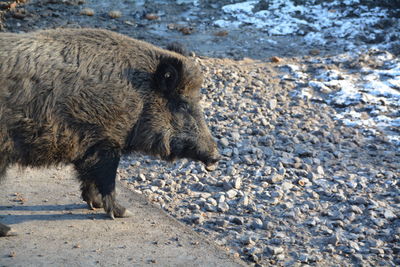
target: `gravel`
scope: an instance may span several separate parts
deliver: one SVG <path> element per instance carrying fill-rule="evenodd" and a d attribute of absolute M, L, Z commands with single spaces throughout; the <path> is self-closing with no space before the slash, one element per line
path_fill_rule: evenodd
<path fill-rule="evenodd" d="M 399 189 L 400 153 L 396 145 L 378 134 L 372 135 L 361 127 L 345 125 L 337 116 L 342 110 L 333 104 L 328 104 L 328 98 L 314 99 L 319 88 L 308 97 L 303 96 L 304 81 L 301 75 L 291 76 L 290 69 L 311 69 L 321 66 L 306 57 L 281 60 L 280 64 L 248 60 L 240 62 L 203 58 L 198 60 L 205 73 L 203 104 L 207 120 L 224 156 L 216 170 L 209 172 L 199 163 L 183 160 L 170 164 L 148 157 L 133 155 L 122 160 L 120 178 L 127 181 L 131 189 L 148 195 L 149 199 L 179 219 L 216 240 L 221 245 L 248 262 L 260 266 L 275 264 L 290 266 L 296 264 L 323 265 L 381 265 L 392 266 L 400 264 L 398 256 L 400 237 L 400 204 Z M 131 163 L 140 161 L 140 168 Z M 334 64 L 324 68 L 335 68 Z"/>

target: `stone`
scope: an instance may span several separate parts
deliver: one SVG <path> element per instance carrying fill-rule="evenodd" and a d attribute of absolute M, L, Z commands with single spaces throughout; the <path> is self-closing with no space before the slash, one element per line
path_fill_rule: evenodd
<path fill-rule="evenodd" d="M 277 100 L 275 99 L 269 99 L 271 100 L 267 101 L 267 108 L 271 110 L 274 110 L 276 108 L 277 104 Z"/>
<path fill-rule="evenodd" d="M 272 255 L 276 255 L 281 254 L 284 252 L 284 248 L 283 247 L 267 246 L 266 248 L 268 252 Z"/>
<path fill-rule="evenodd" d="M 224 228 L 228 226 L 229 222 L 227 220 L 221 219 L 219 219 L 215 221 L 215 223 L 217 226 L 224 227 Z"/>
<path fill-rule="evenodd" d="M 283 180 L 284 178 L 284 176 L 283 175 L 276 173 L 274 173 L 268 177 L 267 180 L 270 183 L 277 183 Z"/>
<path fill-rule="evenodd" d="M 164 187 L 166 183 L 165 181 L 160 179 L 155 179 L 157 180 L 154 180 L 152 184 L 155 186 L 162 188 Z"/>
<path fill-rule="evenodd" d="M 80 12 L 81 15 L 92 16 L 96 13 L 95 12 L 93 9 L 89 8 L 83 8 Z"/>
<path fill-rule="evenodd" d="M 211 204 L 213 206 L 217 206 L 217 202 L 213 197 L 212 199 L 211 197 L 207 199 L 207 203 Z"/>
<path fill-rule="evenodd" d="M 293 188 L 293 184 L 290 182 L 286 182 L 286 181 L 282 183 L 281 188 L 282 190 L 287 191 L 288 191 Z"/>
<path fill-rule="evenodd" d="M 314 156 L 314 152 L 308 147 L 304 146 L 306 145 L 299 144 L 295 146 L 295 153 L 301 158 L 309 157 L 313 157 Z"/>
<path fill-rule="evenodd" d="M 238 225 L 243 225 L 244 223 L 243 218 L 241 217 L 234 217 L 230 219 L 231 222 Z"/>
<path fill-rule="evenodd" d="M 244 245 L 249 246 L 253 246 L 255 243 L 256 239 L 253 237 L 248 235 L 243 237 L 242 237 L 241 241 Z"/>
<path fill-rule="evenodd" d="M 226 197 L 230 199 L 232 199 L 237 196 L 237 191 L 234 189 L 230 189 L 232 190 L 228 190 L 226 193 Z"/>
<path fill-rule="evenodd" d="M 328 237 L 325 239 L 327 244 L 332 244 L 330 245 L 337 246 L 339 244 L 340 240 L 338 234 L 334 233 L 336 234 L 331 235 L 333 236 Z"/>
<path fill-rule="evenodd" d="M 138 181 L 145 182 L 146 180 L 146 178 L 144 174 L 142 173 L 140 173 L 137 178 Z"/>
<path fill-rule="evenodd" d="M 384 212 L 384 217 L 389 220 L 393 220 L 397 218 L 397 215 L 395 213 L 394 214 L 392 210 L 388 209 L 387 208 Z"/>
<path fill-rule="evenodd" d="M 235 168 L 231 166 L 227 168 L 226 171 L 227 175 L 232 176 L 236 174 L 237 172 Z"/>
<path fill-rule="evenodd" d="M 257 218 L 255 218 L 252 223 L 251 226 L 255 229 L 262 229 L 263 227 L 263 221 L 261 219 Z"/>
<path fill-rule="evenodd" d="M 222 146 L 227 147 L 229 146 L 229 142 L 227 138 L 224 137 L 220 139 L 220 142 Z"/>
<path fill-rule="evenodd" d="M 116 10 L 111 10 L 113 11 L 110 11 L 108 15 L 112 18 L 114 19 L 119 18 L 123 15 L 122 14 L 120 11 Z"/>
<path fill-rule="evenodd" d="M 209 212 L 215 212 L 217 211 L 217 207 L 209 203 L 205 203 L 204 205 L 204 209 Z"/>
<path fill-rule="evenodd" d="M 383 249 L 381 248 L 370 248 L 370 252 L 374 254 L 384 254 L 385 253 Z"/>
<path fill-rule="evenodd" d="M 246 194 L 242 196 L 239 201 L 239 204 L 246 206 L 249 204 L 249 199 L 247 194 Z"/>
<path fill-rule="evenodd" d="M 234 141 L 239 141 L 241 137 L 239 133 L 237 132 L 233 132 L 232 131 L 231 136 Z"/>
<path fill-rule="evenodd" d="M 191 210 L 197 211 L 195 210 L 200 210 L 200 206 L 198 204 L 192 203 L 190 204 L 189 204 L 188 208 Z"/>
<path fill-rule="evenodd" d="M 205 220 L 203 216 L 200 214 L 195 214 L 197 215 L 193 215 L 191 218 L 191 221 L 196 224 L 203 224 Z"/>
<path fill-rule="evenodd" d="M 238 178 L 235 178 L 233 185 L 234 188 L 236 189 L 240 189 L 242 184 L 242 179 L 240 177 L 236 177 Z"/>
<path fill-rule="evenodd" d="M 217 207 L 217 210 L 221 212 L 227 212 L 229 209 L 229 205 L 225 202 L 220 202 Z"/>
<path fill-rule="evenodd" d="M 321 176 L 325 174 L 324 170 L 322 166 L 318 166 L 317 169 L 317 174 L 321 175 Z"/>

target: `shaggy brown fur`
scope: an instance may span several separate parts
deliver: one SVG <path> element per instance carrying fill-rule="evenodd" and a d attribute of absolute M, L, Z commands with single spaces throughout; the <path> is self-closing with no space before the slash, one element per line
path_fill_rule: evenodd
<path fill-rule="evenodd" d="M 207 165 L 216 162 L 219 156 L 215 143 L 205 123 L 199 103 L 199 89 L 203 80 L 198 68 L 189 58 L 177 53 L 161 49 L 147 43 L 105 30 L 85 29 L 56 29 L 24 34 L 0 33 L 0 177 L 4 175 L 9 164 L 19 164 L 23 166 L 48 166 L 61 163 L 74 164 L 81 182 L 82 196 L 91 208 L 103 207 L 112 218 L 126 216 L 128 211 L 115 201 L 115 176 L 121 154 L 136 151 L 159 156 L 167 160 L 184 157 L 202 161 Z"/>

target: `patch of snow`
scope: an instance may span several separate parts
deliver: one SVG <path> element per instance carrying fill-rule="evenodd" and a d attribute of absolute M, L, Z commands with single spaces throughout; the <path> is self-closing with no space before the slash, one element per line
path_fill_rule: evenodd
<path fill-rule="evenodd" d="M 222 28 L 234 27 L 238 27 L 241 23 L 242 22 L 233 22 L 222 19 L 218 20 L 217 19 L 214 23 L 215 26 Z"/>
<path fill-rule="evenodd" d="M 335 70 L 330 70 L 321 72 L 320 73 L 316 78 L 318 78 L 318 79 L 326 82 L 338 80 L 342 80 L 343 79 L 342 75 L 339 71 Z"/>
<path fill-rule="evenodd" d="M 393 98 L 395 99 L 400 98 L 400 93 L 399 91 L 394 89 L 385 82 L 375 80 L 365 84 L 364 87 L 367 91 L 369 93 L 376 96 L 381 96 L 389 98 Z"/>
<path fill-rule="evenodd" d="M 377 24 L 380 20 L 388 17 L 388 10 L 383 8 L 371 8 L 361 5 L 360 1 L 354 0 L 339 1 L 339 0 L 325 2 L 316 4 L 316 1 L 310 0 L 303 4 L 296 5 L 295 1 L 287 0 L 270 0 L 266 10 L 257 11 L 255 7 L 260 1 L 247 1 L 223 6 L 222 9 L 226 16 L 223 23 L 224 27 L 244 27 L 249 24 L 253 28 L 260 29 L 268 35 L 297 35 L 304 36 L 304 41 L 310 45 L 324 45 L 333 41 L 333 39 L 341 45 L 350 49 L 355 48 L 354 41 L 358 38 L 363 38 L 372 42 L 378 38 L 384 36 L 386 43 L 391 39 L 386 32 L 373 26 Z M 219 19 L 214 24 L 221 28 L 221 23 Z M 383 46 L 387 44 L 380 42 Z"/>
<path fill-rule="evenodd" d="M 259 1 L 245 1 L 247 2 L 243 2 L 234 4 L 227 5 L 222 7 L 223 11 L 227 13 L 242 13 L 251 14 L 254 7 Z"/>
<path fill-rule="evenodd" d="M 362 95 L 358 87 L 355 86 L 353 81 L 349 80 L 338 80 L 337 79 L 336 84 L 340 89 L 340 91 L 333 96 L 331 100 L 331 103 L 341 106 L 347 106 L 359 103 L 361 101 Z"/>
<path fill-rule="evenodd" d="M 299 93 L 302 98 L 313 99 L 314 96 L 312 88 L 327 95 L 326 102 L 335 107 L 339 107 L 336 117 L 349 127 L 360 127 L 365 130 L 368 134 L 379 135 L 383 132 L 388 140 L 398 145 L 400 151 L 400 136 L 399 132 L 400 126 L 400 59 L 396 59 L 393 55 L 385 51 L 370 50 L 364 54 L 356 55 L 338 55 L 333 58 L 327 58 L 326 61 L 332 63 L 332 61 L 341 62 L 352 62 L 356 61 L 360 58 L 369 60 L 360 72 L 347 73 L 346 70 L 335 69 L 327 70 L 322 68 L 311 75 L 303 72 L 300 66 L 293 64 L 285 65 L 281 67 L 286 70 L 295 77 L 309 77 L 308 86 L 303 87 Z M 377 63 L 380 67 L 375 67 L 368 62 Z"/>
<path fill-rule="evenodd" d="M 323 93 L 327 94 L 332 92 L 332 90 L 327 86 L 323 83 L 322 82 L 311 80 L 313 81 L 309 81 L 308 85 L 322 92 Z"/>

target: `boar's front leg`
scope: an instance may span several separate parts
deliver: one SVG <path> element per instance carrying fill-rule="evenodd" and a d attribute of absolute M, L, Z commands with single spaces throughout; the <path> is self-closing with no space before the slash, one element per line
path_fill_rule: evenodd
<path fill-rule="evenodd" d="M 91 201 L 96 200 L 92 198 L 96 192 L 91 191 L 97 189 L 101 196 L 102 200 L 102 204 L 107 214 L 113 219 L 116 217 L 126 217 L 130 215 L 130 212 L 125 208 L 116 202 L 115 195 L 115 183 L 116 173 L 120 157 L 120 150 L 118 146 L 108 141 L 102 141 L 88 149 L 82 158 L 73 162 L 78 173 L 78 177 L 81 181 L 82 196 L 87 199 L 84 201 Z"/>

